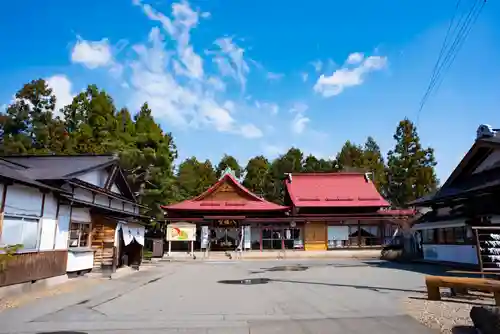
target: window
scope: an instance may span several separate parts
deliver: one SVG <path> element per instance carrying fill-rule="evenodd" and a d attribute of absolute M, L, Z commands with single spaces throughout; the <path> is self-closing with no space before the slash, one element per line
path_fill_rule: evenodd
<path fill-rule="evenodd" d="M 284 243 L 285 249 L 301 249 L 303 248 L 302 237 L 301 229 L 296 227 L 294 228 L 285 228 L 284 231 Z"/>
<path fill-rule="evenodd" d="M 69 234 L 69 240 L 68 247 L 90 247 L 90 235 L 91 227 L 90 223 L 71 222 Z"/>
<path fill-rule="evenodd" d="M 262 248 L 265 249 L 282 249 L 283 232 L 281 228 L 272 226 L 274 227 L 263 227 L 262 230 Z"/>
<path fill-rule="evenodd" d="M 444 229 L 445 237 L 445 243 L 448 244 L 454 244 L 455 242 L 454 232 L 454 228 L 453 227 L 449 227 Z"/>
<path fill-rule="evenodd" d="M 454 234 L 455 243 L 461 244 L 465 243 L 466 239 L 466 229 L 463 225 L 462 227 L 455 227 L 453 232 Z"/>
<path fill-rule="evenodd" d="M 422 243 L 425 244 L 434 244 L 437 242 L 436 237 L 436 229 L 426 229 L 421 231 L 422 233 Z"/>
<path fill-rule="evenodd" d="M 11 216 L 4 216 L 3 225 L 0 243 L 2 245 L 9 245 L 22 244 L 24 250 L 32 250 L 37 249 L 39 237 L 39 219 Z"/>

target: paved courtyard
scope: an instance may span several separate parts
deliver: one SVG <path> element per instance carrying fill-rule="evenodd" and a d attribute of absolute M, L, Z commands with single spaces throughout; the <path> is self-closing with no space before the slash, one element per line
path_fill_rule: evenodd
<path fill-rule="evenodd" d="M 292 334 L 297 333 L 325 333 L 418 334 L 435 333 L 405 314 L 401 301 L 408 296 L 425 291 L 422 273 L 399 268 L 385 262 L 353 260 L 305 260 L 218 262 L 160 262 L 155 268 L 117 279 L 104 281 L 90 289 L 55 296 L 37 301 L 19 308 L 6 310 L 0 313 L 0 333 L 194 333 L 260 333 Z"/>

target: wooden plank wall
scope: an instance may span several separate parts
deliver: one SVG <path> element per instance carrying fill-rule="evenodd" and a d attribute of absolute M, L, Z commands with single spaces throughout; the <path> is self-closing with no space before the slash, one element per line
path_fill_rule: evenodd
<path fill-rule="evenodd" d="M 327 250 L 327 224 L 324 222 L 307 222 L 304 229 L 305 230 L 304 235 L 305 250 Z"/>
<path fill-rule="evenodd" d="M 116 222 L 100 216 L 92 216 L 92 247 L 95 251 L 94 258 L 94 269 L 100 270 L 103 265 L 110 266 L 116 263 L 114 247 L 116 225 L 117 226 Z"/>
<path fill-rule="evenodd" d="M 55 250 L 51 251 L 44 251 L 33 253 L 21 253 L 9 260 L 4 271 L 0 272 L 0 287 L 39 280 L 66 274 L 67 258 L 67 250 Z"/>

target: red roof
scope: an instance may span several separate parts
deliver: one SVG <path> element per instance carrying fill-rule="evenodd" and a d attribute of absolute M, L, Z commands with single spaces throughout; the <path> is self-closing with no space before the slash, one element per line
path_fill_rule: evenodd
<path fill-rule="evenodd" d="M 202 194 L 194 198 L 170 205 L 161 207 L 166 210 L 182 210 L 205 211 L 233 211 L 237 212 L 244 211 L 285 211 L 289 210 L 289 207 L 279 205 L 268 201 L 254 194 L 242 185 L 230 174 L 225 174 L 220 180 Z M 206 197 L 208 197 L 225 184 L 227 184 L 233 188 L 241 197 L 237 200 L 214 200 Z"/>
<path fill-rule="evenodd" d="M 285 182 L 287 191 L 293 203 L 297 207 L 387 207 L 391 205 L 380 195 L 375 186 L 363 173 L 300 173 L 289 176 Z"/>

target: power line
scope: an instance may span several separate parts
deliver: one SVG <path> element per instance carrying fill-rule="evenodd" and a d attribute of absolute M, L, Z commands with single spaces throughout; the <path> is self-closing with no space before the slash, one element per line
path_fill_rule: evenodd
<path fill-rule="evenodd" d="M 456 4 L 454 13 L 446 34 L 437 60 L 434 66 L 429 84 L 421 100 L 417 114 L 417 126 L 418 126 L 420 114 L 431 95 L 437 91 L 443 80 L 445 74 L 449 69 L 453 63 L 459 51 L 463 45 L 471 30 L 482 10 L 487 0 L 476 0 L 464 20 L 465 13 L 462 14 L 454 27 L 454 25 L 455 19 L 459 10 L 461 0 L 458 0 Z M 454 39 L 446 53 L 445 52 L 449 45 L 449 41 L 453 35 L 455 35 Z M 454 28 L 452 32 L 453 25 Z"/>

